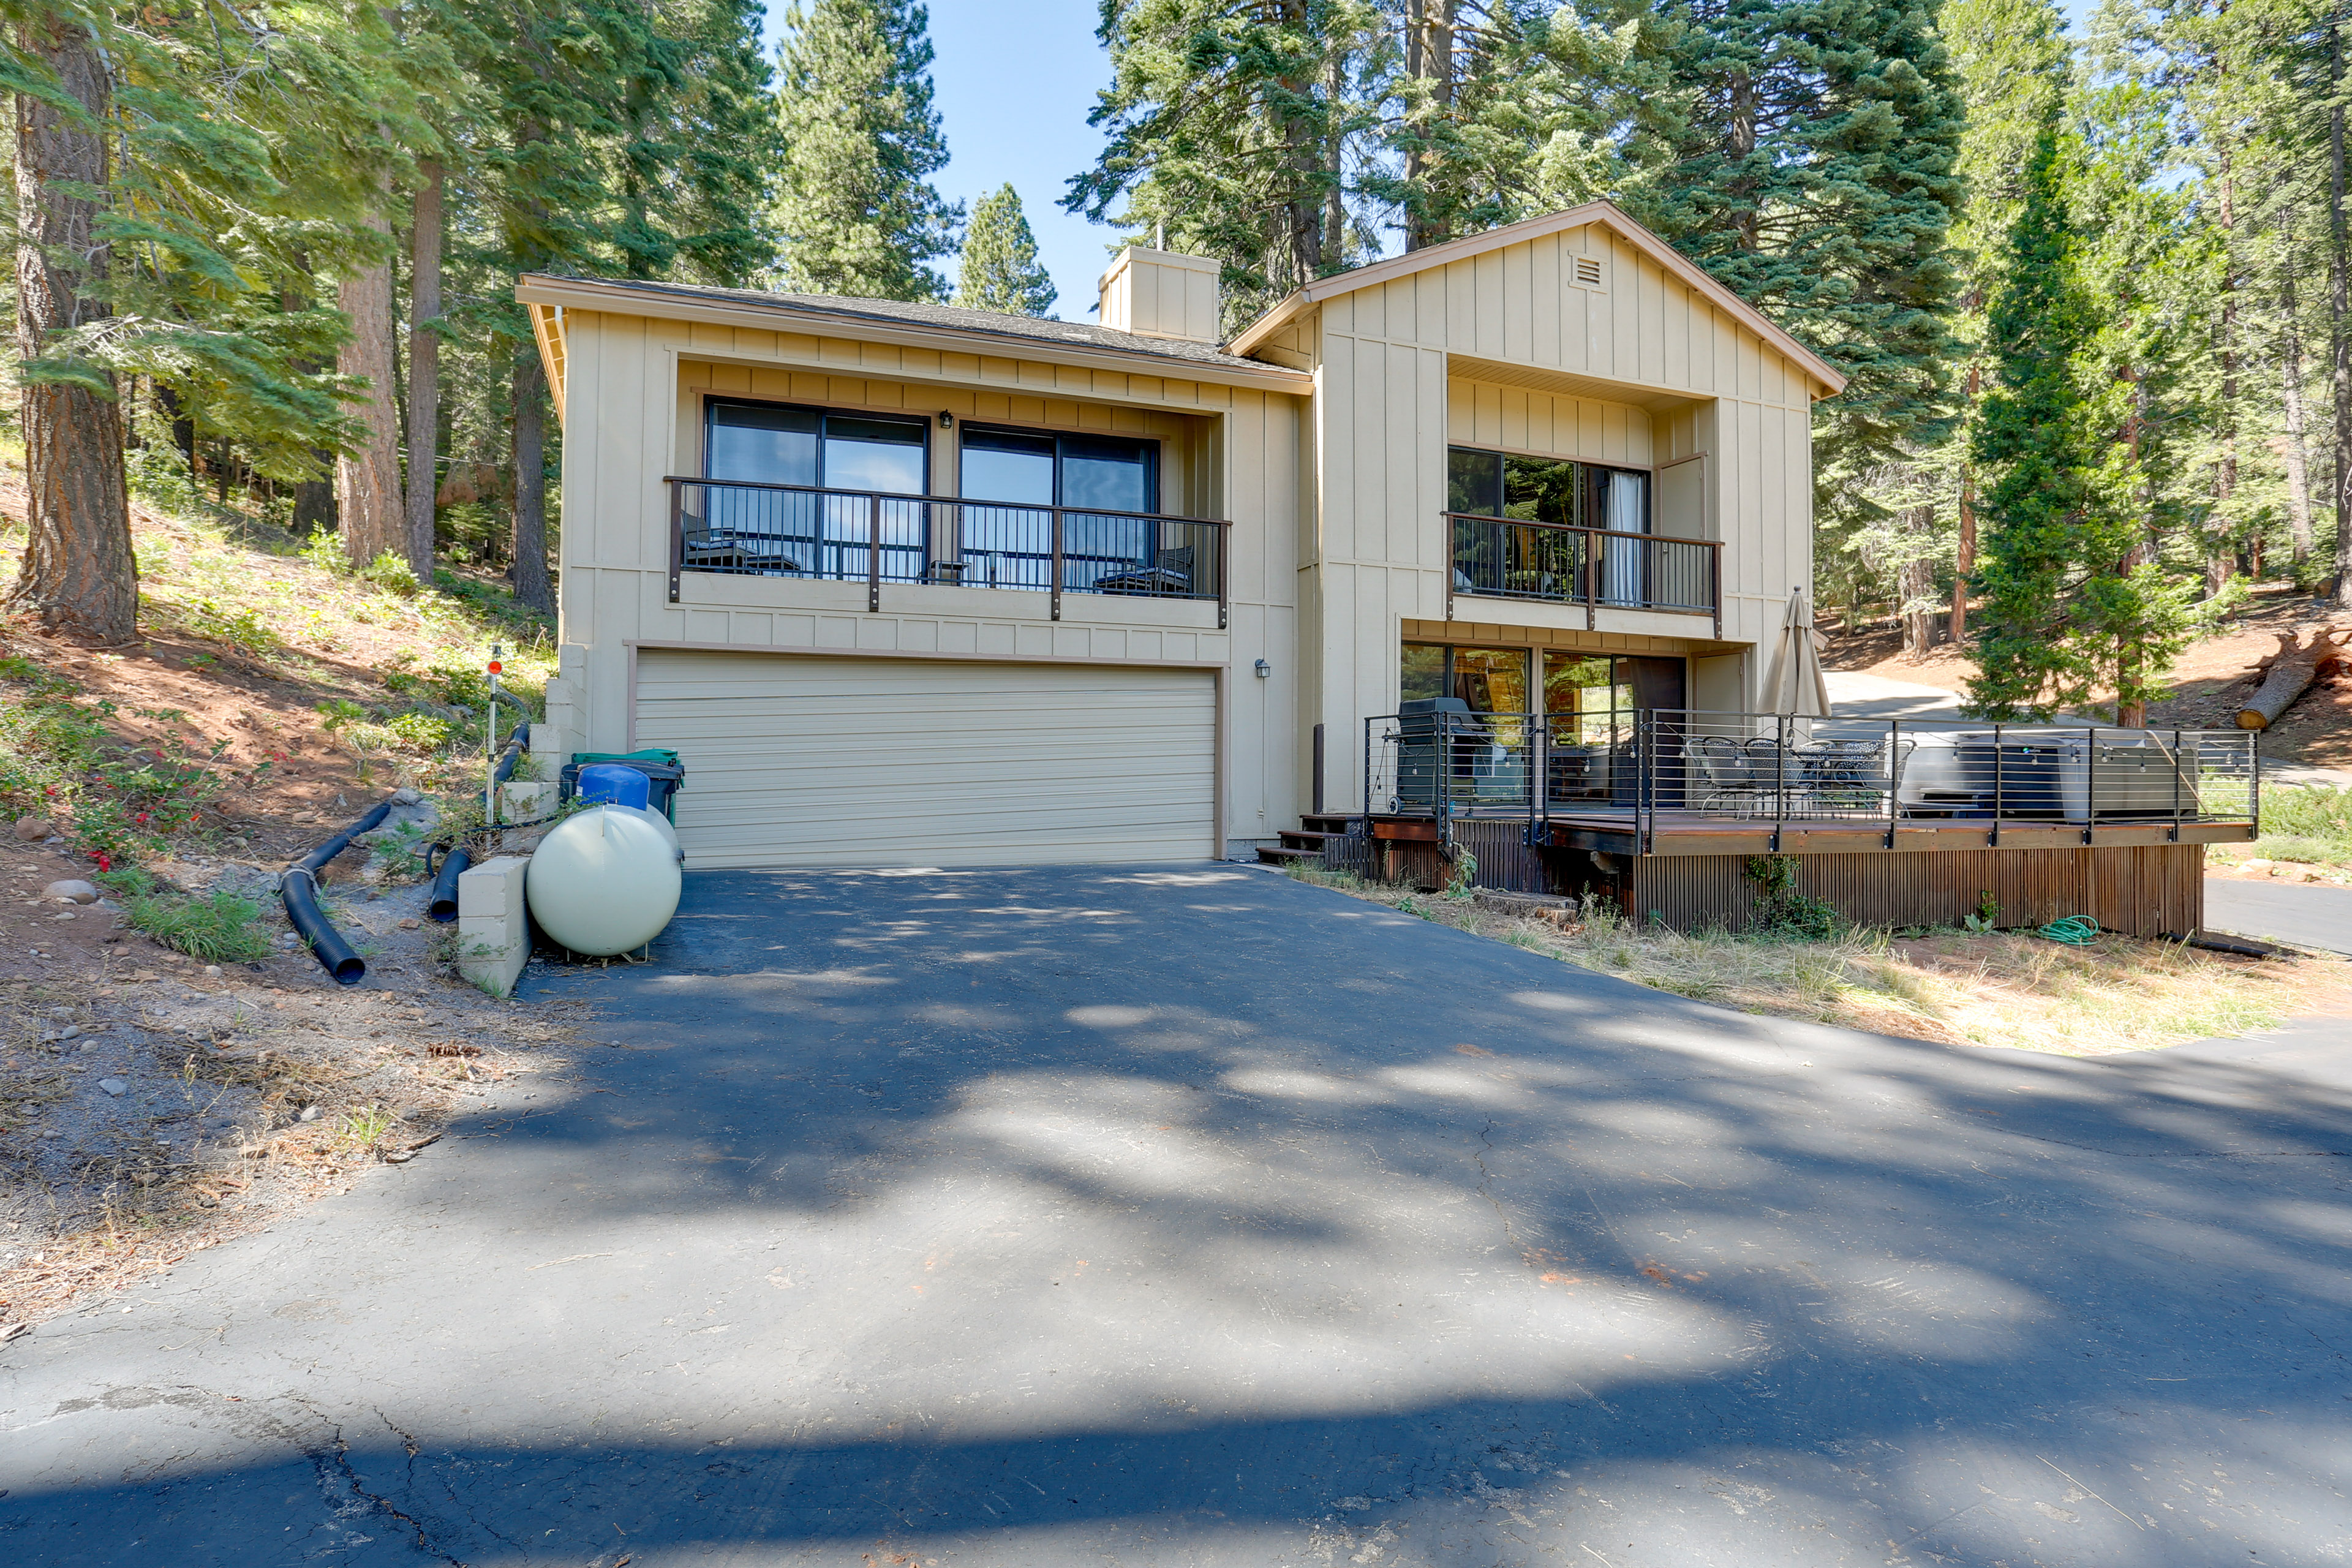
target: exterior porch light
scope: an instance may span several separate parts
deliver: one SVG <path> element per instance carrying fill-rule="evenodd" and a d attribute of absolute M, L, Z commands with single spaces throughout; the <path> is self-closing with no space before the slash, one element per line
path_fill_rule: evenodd
<path fill-rule="evenodd" d="M 941 410 L 938 416 L 938 423 L 940 427 L 944 430 L 952 428 L 954 424 L 954 416 L 950 411 Z"/>
<path fill-rule="evenodd" d="M 1261 658 L 1256 660 L 1255 668 L 1256 678 L 1263 679 L 1270 678 L 1271 672 L 1271 665 L 1267 659 Z"/>

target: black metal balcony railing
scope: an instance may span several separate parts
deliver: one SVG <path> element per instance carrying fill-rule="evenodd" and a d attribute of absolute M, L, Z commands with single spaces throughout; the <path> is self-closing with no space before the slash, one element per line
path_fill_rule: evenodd
<path fill-rule="evenodd" d="M 1065 592 L 1216 602 L 1221 627 L 1228 623 L 1226 523 L 1215 521 L 1073 508 L 1017 505 L 946 498 L 670 477 L 669 598 L 676 603 L 687 572 L 865 582 L 870 610 L 877 610 L 883 583 L 991 587 L 1049 593 L 1052 618 L 1059 620 Z"/>
<path fill-rule="evenodd" d="M 1883 829 L 1889 847 L 1897 826 L 1984 826 L 1997 845 L 2003 823 L 2081 827 L 2088 844 L 2094 826 L 2258 821 L 2260 763 L 2250 731 L 1827 719 L 1676 710 L 1595 714 L 1486 713 L 1431 703 L 1365 721 L 1366 815 L 1449 818 L 1482 815 L 1544 821 L 1554 815 L 1624 816 L 1646 837 L 1663 816 L 1771 823 L 1776 839 L 1787 824 L 1849 824 Z"/>
<path fill-rule="evenodd" d="M 1720 542 L 1604 531 L 1473 514 L 1448 513 L 1451 535 L 1448 619 L 1454 618 L 1453 599 L 1464 595 L 1533 600 L 1584 606 L 1590 629 L 1601 606 L 1710 615 L 1721 635 Z"/>

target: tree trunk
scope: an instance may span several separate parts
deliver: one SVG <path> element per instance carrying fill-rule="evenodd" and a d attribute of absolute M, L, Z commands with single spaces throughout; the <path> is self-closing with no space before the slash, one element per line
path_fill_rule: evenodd
<path fill-rule="evenodd" d="M 515 361 L 512 384 L 515 489 L 513 581 L 517 599 L 528 607 L 544 613 L 553 612 L 554 605 L 546 562 L 547 548 L 543 430 L 546 385 L 544 372 L 536 344 L 527 345 Z"/>
<path fill-rule="evenodd" d="M 2293 634 L 2281 634 L 2281 647 L 2263 682 L 2235 718 L 2239 729 L 2263 731 L 2276 721 L 2313 682 L 2321 666 L 2333 661 L 2338 651 L 2328 628 L 2315 630 L 2308 647 L 2297 650 Z"/>
<path fill-rule="evenodd" d="M 2337 603 L 2352 609 L 2352 237 L 2347 237 L 2346 205 L 2346 166 L 2342 18 L 2340 13 L 2330 26 L 2330 282 L 2331 372 L 2334 410 L 2333 497 L 2336 512 L 2336 531 L 2333 595 Z"/>
<path fill-rule="evenodd" d="M 2301 346 L 2296 260 L 2291 207 L 2283 206 L 2279 221 L 2282 233 L 2280 371 L 2284 408 L 2284 459 L 2287 480 L 2287 502 L 2293 560 L 2299 570 L 2306 561 L 2315 543 L 2303 387 L 2305 370 Z"/>
<path fill-rule="evenodd" d="M 394 354 L 394 279 L 388 261 L 359 269 L 339 282 L 338 303 L 350 321 L 352 336 L 338 356 L 339 373 L 365 379 L 369 390 L 355 411 L 365 432 L 358 450 L 339 458 L 336 468 L 337 501 L 347 556 L 353 568 L 362 568 L 387 552 L 404 561 L 409 556 L 399 461 L 399 416 Z M 366 226 L 388 237 L 389 222 L 379 215 L 370 215 Z"/>
<path fill-rule="evenodd" d="M 422 160 L 419 165 L 420 183 L 413 203 L 410 354 L 408 387 L 406 503 L 407 556 L 421 583 L 433 580 L 439 409 L 437 317 L 441 316 L 444 172 L 438 161 Z"/>
<path fill-rule="evenodd" d="M 84 388 L 35 382 L 22 388 L 21 421 L 26 448 L 28 540 L 20 572 L 6 599 L 11 611 L 31 611 L 49 633 L 103 645 L 125 644 L 136 636 L 137 581 L 130 530 L 121 403 Z M 110 172 L 103 131 L 89 129 L 37 97 L 16 97 L 17 348 L 23 360 L 43 355 L 52 333 L 107 317 L 110 308 L 89 293 L 106 283 L 110 252 L 94 234 L 101 200 L 68 189 L 108 190 Z M 110 89 L 106 66 L 89 34 L 54 11 L 35 7 L 17 41 L 26 56 L 44 62 L 100 129 L 109 120 Z"/>
<path fill-rule="evenodd" d="M 1933 647 L 1936 618 L 1929 603 L 1934 589 L 1932 563 L 1922 554 L 1902 562 L 1898 571 L 1897 590 L 1905 654 L 1914 659 L 1923 658 Z M 1933 524 L 1933 507 L 1909 508 L 1905 525 L 1915 549 L 1925 547 Z"/>
<path fill-rule="evenodd" d="M 1978 548 L 1978 522 L 1975 509 L 1974 467 L 1963 459 L 1958 488 L 1958 534 L 1955 563 L 1955 575 L 1948 618 L 1948 638 L 1955 647 L 1964 647 L 1966 640 L 1969 598 Z M 1980 388 L 1980 366 L 1972 361 L 1968 373 L 1966 396 L 1969 406 L 1974 408 Z"/>

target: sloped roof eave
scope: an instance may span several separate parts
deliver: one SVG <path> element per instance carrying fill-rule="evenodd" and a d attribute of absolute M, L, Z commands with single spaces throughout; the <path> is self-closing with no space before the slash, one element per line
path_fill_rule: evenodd
<path fill-rule="evenodd" d="M 1226 344 L 1227 353 L 1246 356 L 1312 304 L 1484 253 L 1595 223 L 1602 224 L 1797 363 L 1832 397 L 1844 389 L 1848 379 L 1814 352 L 1706 273 L 1664 240 L 1609 202 L 1599 200 L 1314 280 L 1285 297 Z"/>

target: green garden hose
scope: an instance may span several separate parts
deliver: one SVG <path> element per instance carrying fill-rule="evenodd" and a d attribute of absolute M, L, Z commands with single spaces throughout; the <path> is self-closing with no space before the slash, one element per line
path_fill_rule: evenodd
<path fill-rule="evenodd" d="M 2097 921 L 2080 916 L 2061 917 L 2039 929 L 2038 934 L 2044 938 L 2069 945 L 2084 946 L 2094 944 L 2101 930 Z"/>

